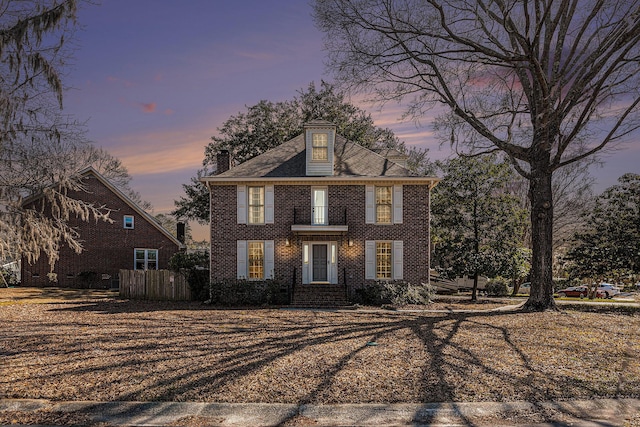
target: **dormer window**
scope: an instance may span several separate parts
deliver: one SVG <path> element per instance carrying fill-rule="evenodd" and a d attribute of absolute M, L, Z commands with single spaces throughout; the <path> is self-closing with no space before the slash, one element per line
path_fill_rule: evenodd
<path fill-rule="evenodd" d="M 325 133 L 314 133 L 312 137 L 312 161 L 328 161 L 328 135 Z"/>
<path fill-rule="evenodd" d="M 306 176 L 332 176 L 334 173 L 334 158 L 336 134 L 336 126 L 326 121 L 315 121 L 304 124 L 305 133 L 304 138 L 305 138 Z"/>

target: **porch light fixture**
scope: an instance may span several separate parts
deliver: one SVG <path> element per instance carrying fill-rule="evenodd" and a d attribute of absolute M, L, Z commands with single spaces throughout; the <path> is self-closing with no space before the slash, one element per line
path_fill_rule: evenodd
<path fill-rule="evenodd" d="M 349 239 L 348 242 L 348 246 L 351 247 L 355 244 L 354 243 L 352 239 Z"/>
<path fill-rule="evenodd" d="M 290 247 L 288 246 L 292 246 L 291 245 L 290 241 L 287 237 L 285 241 L 285 246 Z"/>

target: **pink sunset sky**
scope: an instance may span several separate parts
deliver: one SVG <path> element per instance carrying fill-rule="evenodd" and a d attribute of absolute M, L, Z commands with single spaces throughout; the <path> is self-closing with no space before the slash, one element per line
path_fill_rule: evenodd
<path fill-rule="evenodd" d="M 65 83 L 73 88 L 66 93 L 65 111 L 87 124 L 89 139 L 123 161 L 133 178 L 132 187 L 154 206 L 154 213 L 168 213 L 174 208 L 173 201 L 183 195 L 182 188 L 201 166 L 205 147 L 217 130 L 229 117 L 262 100 L 277 102 L 291 99 L 311 82 L 332 81 L 325 67 L 322 34 L 314 27 L 309 4 L 304 0 L 103 0 L 101 4 L 83 4 L 79 13 L 79 22 L 82 28 L 78 33 L 74 55 Z M 401 106 L 388 106 L 382 111 L 370 105 L 358 105 L 374 116 L 376 125 L 393 129 L 397 136 L 408 144 L 429 148 L 431 158 L 443 159 L 451 154 L 432 136 L 430 119 L 426 117 L 418 123 L 400 121 Z M 640 162 L 640 146 L 633 144 L 602 159 L 607 163 L 592 170 L 598 181 L 597 192 L 616 183 L 616 178 L 626 172 L 638 172 Z M 196 239 L 207 238 L 205 230 L 192 224 Z"/>

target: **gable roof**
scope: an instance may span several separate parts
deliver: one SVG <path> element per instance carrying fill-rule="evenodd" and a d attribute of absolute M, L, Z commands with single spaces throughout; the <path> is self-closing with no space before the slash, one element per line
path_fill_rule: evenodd
<path fill-rule="evenodd" d="M 439 179 L 432 177 L 418 176 L 406 168 L 376 152 L 346 139 L 336 134 L 334 150 L 334 175 L 325 177 L 313 176 L 306 176 L 306 157 L 304 133 L 296 137 L 241 164 L 231 168 L 227 171 L 218 175 L 201 178 L 203 182 L 228 181 L 254 179 L 261 180 L 302 179 L 317 180 L 326 179 L 337 180 L 405 179 L 431 180 L 435 184 Z"/>
<path fill-rule="evenodd" d="M 184 248 L 184 244 L 182 243 L 167 230 L 151 215 L 139 206 L 105 177 L 92 167 L 90 166 L 76 173 L 80 177 L 84 177 L 92 175 L 101 183 L 111 191 L 126 204 L 135 211 L 148 222 L 152 224 L 157 229 L 180 248 Z M 26 199 L 23 203 L 23 206 L 38 199 L 43 196 L 39 194 Z"/>

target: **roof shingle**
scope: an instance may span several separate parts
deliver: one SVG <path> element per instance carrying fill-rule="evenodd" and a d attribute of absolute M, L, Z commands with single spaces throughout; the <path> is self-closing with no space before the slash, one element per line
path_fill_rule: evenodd
<path fill-rule="evenodd" d="M 221 178 L 293 178 L 306 176 L 306 161 L 304 133 L 296 137 L 221 174 L 215 176 Z M 337 134 L 334 149 L 335 156 L 334 161 L 334 177 L 410 177 L 416 175 L 407 169 L 375 152 L 355 143 L 349 141 Z"/>

